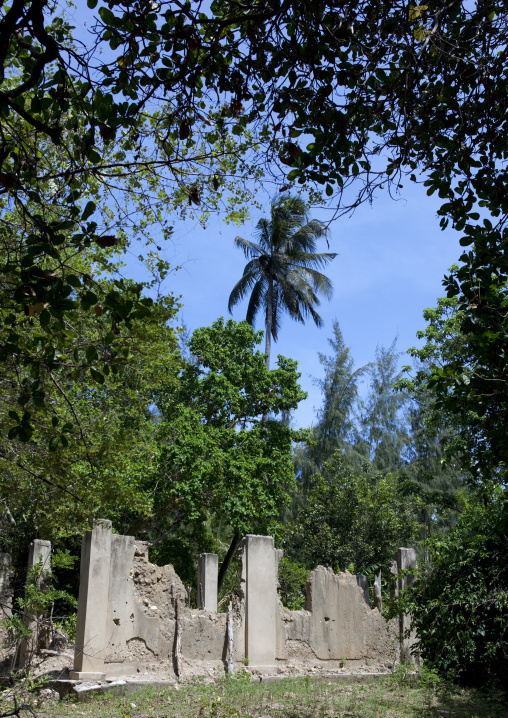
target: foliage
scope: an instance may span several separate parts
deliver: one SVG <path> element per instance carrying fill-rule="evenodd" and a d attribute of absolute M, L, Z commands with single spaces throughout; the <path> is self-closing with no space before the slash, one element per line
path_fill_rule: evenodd
<path fill-rule="evenodd" d="M 326 235 L 326 226 L 318 220 L 309 220 L 302 198 L 285 195 L 271 201 L 270 219 L 262 218 L 257 225 L 257 243 L 236 236 L 235 243 L 250 260 L 245 267 L 243 275 L 231 292 L 228 305 L 229 311 L 250 292 L 246 321 L 253 325 L 259 309 L 265 307 L 265 335 L 267 362 L 269 367 L 271 340 L 276 341 L 282 320 L 282 313 L 286 312 L 296 321 L 304 322 L 304 317 L 310 315 L 318 327 L 323 321 L 314 308 L 319 305 L 318 293 L 323 293 L 327 298 L 331 298 L 332 286 L 330 280 L 315 268 L 325 266 L 336 257 L 336 253 L 315 253 L 317 239 Z"/>
<path fill-rule="evenodd" d="M 412 613 L 412 620 L 418 636 L 418 648 L 424 660 L 442 675 L 449 675 L 463 684 L 484 688 L 488 686 L 506 689 L 506 676 L 508 672 L 508 573 L 506 559 L 506 536 L 508 528 L 508 503 L 505 490 L 498 489 L 488 501 L 475 496 L 463 497 L 463 509 L 456 524 L 445 536 L 432 540 L 431 563 L 418 569 L 418 580 L 402 595 L 401 608 Z"/>
<path fill-rule="evenodd" d="M 26 577 L 24 596 L 16 598 L 16 606 L 12 614 L 7 616 L 2 620 L 2 624 L 7 628 L 16 644 L 15 658 L 22 642 L 26 643 L 26 651 L 24 671 L 29 674 L 40 637 L 45 634 L 49 635 L 55 632 L 55 628 L 64 625 L 74 628 L 75 624 L 75 614 L 77 607 L 77 599 L 65 590 L 57 588 L 53 569 L 71 569 L 77 557 L 72 556 L 66 551 L 57 551 L 50 556 L 49 565 L 44 565 L 42 556 L 37 564 L 31 567 Z M 64 607 L 70 608 L 72 616 L 65 616 L 58 620 L 58 611 Z M 56 605 L 55 620 L 53 622 L 53 610 Z"/>
<path fill-rule="evenodd" d="M 299 610 L 306 608 L 306 584 L 309 577 L 309 569 L 297 561 L 292 561 L 284 556 L 279 563 L 278 577 L 279 585 L 278 593 L 283 605 L 290 610 Z"/>
<path fill-rule="evenodd" d="M 315 381 L 323 393 L 323 406 L 318 412 L 316 426 L 311 430 L 310 439 L 306 445 L 298 445 L 295 450 L 295 466 L 299 483 L 306 492 L 310 488 L 312 476 L 322 468 L 324 462 L 330 459 L 337 450 L 351 458 L 352 446 L 358 439 L 355 413 L 358 407 L 358 382 L 367 371 L 368 365 L 354 370 L 354 361 L 350 354 L 350 349 L 345 345 L 338 321 L 334 319 L 333 328 L 333 338 L 329 338 L 328 342 L 334 352 L 330 357 L 318 352 L 319 360 L 324 369 L 325 377 Z"/>
<path fill-rule="evenodd" d="M 195 330 L 190 341 L 190 349 L 197 362 L 184 366 L 178 385 L 169 384 L 157 393 L 156 402 L 161 415 L 156 438 L 161 443 L 160 470 L 153 513 L 148 519 L 155 528 L 160 517 L 170 518 L 173 532 L 184 520 L 196 524 L 204 523 L 209 512 L 239 533 L 263 531 L 270 519 L 278 517 L 288 500 L 288 493 L 294 482 L 291 458 L 291 443 L 301 437 L 300 433 L 274 419 L 262 420 L 263 415 L 274 415 L 295 408 L 300 400 L 305 397 L 297 382 L 296 362 L 279 356 L 276 370 L 268 371 L 262 354 L 255 347 L 261 342 L 262 332 L 256 332 L 245 322 L 236 323 L 219 319 L 211 327 Z"/>
<path fill-rule="evenodd" d="M 508 407 L 506 401 L 504 356 L 508 334 L 504 317 L 507 275 L 501 266 L 497 272 L 492 272 L 488 288 L 476 285 L 478 300 L 465 290 L 459 296 L 439 299 L 436 309 L 429 309 L 423 314 L 429 325 L 418 335 L 426 340 L 423 348 L 414 348 L 409 351 L 418 361 L 418 369 L 413 378 L 406 381 L 406 386 L 418 397 L 427 393 L 432 396 L 432 409 L 428 418 L 429 425 L 435 429 L 440 425 L 447 430 L 445 458 L 457 456 L 464 470 L 469 473 L 469 482 L 474 485 L 488 487 L 489 481 L 503 481 L 506 473 L 505 465 L 508 455 L 505 427 Z M 460 270 L 452 266 L 451 276 L 459 276 Z"/>
<path fill-rule="evenodd" d="M 450 455 L 445 460 L 445 442 L 450 439 L 450 433 L 443 421 L 439 426 L 436 422 L 431 427 L 429 418 L 432 412 L 432 398 L 430 393 L 426 396 L 420 391 L 417 401 L 410 402 L 407 411 L 407 419 L 409 430 L 409 436 L 404 452 L 405 464 L 401 471 L 414 483 L 414 490 L 422 499 L 422 512 L 420 519 L 422 526 L 421 540 L 424 553 L 426 549 L 426 539 L 438 533 L 442 533 L 455 523 L 460 509 L 457 493 L 467 480 L 466 473 L 461 469 L 459 461 L 456 456 Z"/>
<path fill-rule="evenodd" d="M 16 422 L 11 415 L 20 413 L 19 392 L 38 383 L 50 403 L 42 400 L 30 409 L 29 437 L 12 436 L 4 445 L 0 459 L 0 494 L 14 521 L 20 523 L 21 538 L 26 533 L 28 541 L 36 535 L 53 540 L 90 528 L 93 518 L 109 517 L 120 527 L 128 528 L 131 513 L 149 510 L 151 500 L 151 482 L 156 466 L 157 447 L 155 443 L 151 395 L 162 380 L 171 381 L 178 371 L 175 330 L 169 325 L 178 307 L 172 297 L 161 297 L 154 305 L 150 316 L 133 322 L 123 336 L 112 334 L 108 343 L 104 343 L 96 323 L 109 324 L 106 316 L 91 320 L 86 312 L 68 312 L 67 319 L 73 326 L 67 351 L 78 358 L 70 370 L 62 353 L 57 364 L 44 377 L 34 380 L 29 367 L 10 362 L 5 364 L 0 420 L 4 435 L 15 430 Z M 105 369 L 100 382 L 90 379 L 90 349 L 96 342 L 104 356 Z M 107 357 L 116 353 L 122 357 L 122 367 L 109 366 Z M 3 538 L 17 534 L 14 526 L 8 526 Z M 107 288 L 111 282 L 106 276 L 100 282 Z M 39 329 L 28 328 L 36 340 Z"/>
<path fill-rule="evenodd" d="M 107 224 L 99 226 L 95 193 L 97 183 L 116 200 L 117 188 L 139 198 L 139 206 L 156 206 L 139 224 L 144 229 L 154 218 L 161 221 L 168 194 L 158 183 L 176 185 L 173 206 L 184 201 L 196 206 L 206 194 L 212 201 L 231 175 L 245 177 L 253 167 L 269 166 L 275 180 L 289 190 L 297 183 L 311 182 L 336 199 L 337 210 L 347 210 L 372 196 L 384 184 L 397 193 L 406 174 L 414 182 L 423 171 L 429 194 L 439 193 L 442 227 L 452 222 L 469 249 L 463 256 L 464 267 L 449 282 L 449 292 L 463 291 L 466 305 L 476 304 L 485 320 L 495 321 L 496 306 L 470 300 L 492 284 L 490 275 L 506 265 L 503 253 L 507 200 L 506 133 L 496 131 L 505 123 L 507 70 L 503 52 L 508 33 L 506 8 L 489 2 L 415 5 L 399 2 L 377 6 L 366 0 L 349 3 L 319 0 L 307 5 L 259 1 L 243 6 L 216 0 L 206 10 L 200 2 L 109 1 L 88 0 L 96 24 L 77 50 L 69 23 L 44 0 L 1 7 L 1 96 L 0 178 L 5 202 L 30 223 L 17 255 L 3 266 L 12 303 L 23 310 L 47 303 L 51 323 L 57 325 L 78 299 L 67 288 L 59 248 L 72 245 L 78 253 L 88 246 L 117 241 Z M 119 327 L 131 314 L 147 308 L 113 296 L 105 311 Z M 9 323 L 2 334 L 4 356 L 19 353 L 30 364 L 38 363 L 11 332 Z M 76 275 L 76 294 L 85 297 L 89 289 L 85 275 Z M 62 163 L 57 173 L 46 164 L 46 156 L 59 151 Z M 27 280 L 27 275 L 40 277 L 46 270 L 57 276 L 51 283 Z M 52 200 L 58 204 L 57 217 L 49 217 L 44 209 Z M 53 192 L 49 183 L 60 180 L 70 186 Z M 480 222 L 479 206 L 491 217 Z M 472 333 L 480 338 L 485 332 L 474 326 Z M 31 212 L 30 202 L 42 208 Z"/>
<path fill-rule="evenodd" d="M 361 437 L 356 447 L 358 453 L 364 453 L 366 458 L 372 462 L 374 468 L 380 471 L 393 471 L 401 468 L 403 461 L 402 455 L 407 439 L 407 430 L 404 422 L 403 407 L 407 399 L 404 393 L 395 389 L 395 384 L 401 376 L 398 371 L 399 352 L 396 351 L 396 338 L 388 349 L 382 346 L 376 347 L 375 361 L 369 365 L 370 382 L 368 395 L 364 403 L 361 419 Z"/>
<path fill-rule="evenodd" d="M 331 566 L 335 570 L 346 570 L 353 566 L 354 572 L 370 574 L 374 565 L 388 568 L 398 546 L 409 545 L 415 538 L 419 528 L 417 517 L 420 501 L 408 493 L 404 478 L 390 474 L 381 474 L 366 464 L 360 471 L 348 465 L 338 452 L 331 460 L 324 465 L 322 475 L 316 476 L 307 500 L 293 524 L 288 527 L 285 544 L 288 558 L 300 561 L 308 568 L 312 569 L 319 564 Z"/>
<path fill-rule="evenodd" d="M 436 310 L 428 309 L 423 313 L 429 324 L 426 330 L 418 332 L 418 338 L 427 340 L 423 347 L 410 349 L 409 353 L 414 357 L 413 367 L 405 366 L 406 373 L 413 372 L 413 378 L 403 377 L 397 384 L 409 398 L 406 409 L 406 419 L 409 431 L 408 440 L 404 449 L 404 473 L 415 482 L 424 503 L 422 519 L 425 529 L 424 539 L 444 530 L 455 523 L 458 512 L 457 489 L 471 483 L 471 478 L 461 466 L 460 449 L 456 427 L 450 416 L 436 407 L 434 392 L 429 383 L 435 364 L 440 362 L 439 353 L 447 351 L 458 357 L 461 351 L 461 339 L 458 333 L 455 314 L 456 300 L 440 299 Z"/>
<path fill-rule="evenodd" d="M 8 440 L 30 441 L 34 431 L 34 412 L 53 403 L 48 388 L 60 372 L 82 376 L 85 370 L 91 384 L 101 385 L 108 372 L 125 366 L 132 322 L 146 319 L 157 308 L 142 286 L 124 279 L 112 259 L 137 238 L 150 246 L 142 258 L 149 264 L 154 262 L 155 224 L 162 239 L 171 236 L 170 213 L 210 196 L 207 208 L 203 207 L 202 218 L 213 208 L 217 208 L 223 193 L 231 197 L 229 219 L 239 219 L 250 192 L 244 188 L 235 193 L 234 166 L 242 173 L 247 166 L 238 142 L 231 137 L 212 143 L 201 138 L 170 138 L 168 112 L 153 102 L 149 113 L 125 100 L 134 93 L 135 82 L 119 102 L 106 92 L 92 58 L 93 37 L 73 38 L 72 28 L 61 9 L 43 0 L 1 6 L 0 15 L 2 46 L 0 61 L 0 112 L 2 128 L 0 135 L 0 271 L 1 277 L 0 360 L 6 373 L 12 373 L 12 364 L 27 371 L 17 385 L 18 411 L 12 410 Z M 76 429 L 78 423 L 73 416 L 62 425 Z M 67 439 L 65 430 L 59 432 L 59 442 L 64 446 Z M 79 332 L 82 320 L 91 328 L 89 333 Z M 85 49 L 81 44 L 82 38 L 90 44 Z M 102 281 L 105 272 L 111 281 Z"/>

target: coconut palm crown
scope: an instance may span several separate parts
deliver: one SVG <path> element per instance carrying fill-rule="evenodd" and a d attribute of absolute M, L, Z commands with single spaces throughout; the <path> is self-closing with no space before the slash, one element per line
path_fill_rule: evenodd
<path fill-rule="evenodd" d="M 235 243 L 249 260 L 245 267 L 242 278 L 236 283 L 229 297 L 228 308 L 231 314 L 233 307 L 250 293 L 246 319 L 252 326 L 261 307 L 265 309 L 265 349 L 268 368 L 270 363 L 271 340 L 277 340 L 284 312 L 288 312 L 292 319 L 302 322 L 310 315 L 317 326 L 322 326 L 323 320 L 314 308 L 320 304 L 318 293 L 330 299 L 332 294 L 332 281 L 317 269 L 324 267 L 335 258 L 336 253 L 316 253 L 316 239 L 328 235 L 324 222 L 308 218 L 303 199 L 287 195 L 272 200 L 270 218 L 261 218 L 256 227 L 255 242 L 236 236 Z"/>

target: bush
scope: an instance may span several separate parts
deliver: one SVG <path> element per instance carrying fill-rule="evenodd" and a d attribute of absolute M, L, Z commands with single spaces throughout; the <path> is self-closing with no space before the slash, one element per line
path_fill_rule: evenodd
<path fill-rule="evenodd" d="M 417 517 L 421 504 L 418 498 L 408 493 L 407 480 L 403 477 L 391 474 L 384 475 L 375 471 L 366 463 L 361 469 L 348 466 L 338 451 L 330 462 L 324 463 L 322 475 L 315 476 L 306 502 L 302 507 L 295 520 L 286 530 L 284 545 L 288 558 L 300 562 L 308 568 L 313 569 L 319 564 L 332 567 L 335 572 L 349 570 L 353 572 L 369 574 L 381 566 L 386 573 L 398 547 L 412 545 L 420 529 Z"/>
<path fill-rule="evenodd" d="M 508 674 L 508 563 L 506 559 L 506 539 L 508 532 L 508 498 L 505 491 L 500 489 L 489 499 L 474 497 L 462 497 L 463 511 L 456 525 L 444 537 L 431 541 L 431 563 L 418 571 L 418 580 L 402 595 L 401 604 L 404 609 L 411 612 L 419 643 L 418 648 L 424 661 L 441 675 L 452 677 L 463 685 L 506 689 Z"/>

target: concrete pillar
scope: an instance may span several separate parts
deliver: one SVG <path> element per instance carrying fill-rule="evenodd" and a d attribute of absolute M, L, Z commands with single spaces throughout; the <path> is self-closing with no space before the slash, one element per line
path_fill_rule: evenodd
<path fill-rule="evenodd" d="M 6 636 L 6 630 L 2 625 L 2 619 L 12 615 L 12 597 L 13 593 L 12 584 L 12 566 L 11 555 L 8 553 L 0 553 L 0 649 L 2 646 Z"/>
<path fill-rule="evenodd" d="M 105 678 L 104 663 L 108 641 L 106 629 L 108 610 L 110 570 L 112 535 L 110 521 L 100 520 L 95 523 L 93 530 L 86 533 L 82 542 L 80 577 L 74 668 L 69 674 L 71 679 L 90 680 L 100 680 Z"/>
<path fill-rule="evenodd" d="M 362 590 L 364 595 L 364 599 L 368 607 L 370 607 L 369 587 L 368 578 L 364 575 L 356 575 L 357 584 Z"/>
<path fill-rule="evenodd" d="M 198 608 L 202 608 L 208 611 L 217 613 L 218 587 L 218 554 L 203 553 L 198 556 L 198 585 L 197 590 L 198 602 Z"/>
<path fill-rule="evenodd" d="M 34 606 L 26 605 L 24 612 L 24 625 L 32 631 L 31 637 L 21 640 L 16 664 L 21 667 L 26 665 L 34 654 L 41 648 L 48 648 L 51 640 L 49 633 L 49 628 L 45 623 L 45 613 L 38 612 Z M 27 566 L 27 582 L 32 579 L 31 572 L 37 567 L 37 575 L 35 579 L 35 585 L 39 592 L 44 592 L 47 588 L 51 571 L 50 557 L 51 553 L 51 541 L 36 539 L 29 546 Z"/>
<path fill-rule="evenodd" d="M 243 540 L 244 555 L 246 612 L 245 619 L 246 632 L 245 637 L 246 656 L 250 666 L 276 672 L 275 660 L 276 654 L 276 617 L 277 597 L 276 554 L 272 537 L 253 535 L 247 535 Z"/>
<path fill-rule="evenodd" d="M 411 627 L 411 616 L 407 614 L 399 614 L 400 655 L 401 663 L 406 663 L 415 662 L 415 658 L 411 653 L 411 649 L 416 640 L 416 636 L 413 631 L 409 637 L 405 637 L 405 633 Z M 416 553 L 414 549 L 408 548 L 398 548 L 395 558 L 397 566 L 397 573 L 407 569 L 413 569 L 417 568 Z M 409 575 L 397 578 L 396 587 L 396 593 L 397 595 L 404 589 L 411 585 L 414 581 L 414 576 Z"/>

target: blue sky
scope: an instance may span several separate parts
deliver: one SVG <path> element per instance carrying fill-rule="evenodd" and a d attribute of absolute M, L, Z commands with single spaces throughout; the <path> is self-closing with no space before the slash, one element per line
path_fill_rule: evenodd
<path fill-rule="evenodd" d="M 401 198 L 396 201 L 380 190 L 372 206 L 366 204 L 358 209 L 352 217 L 344 217 L 333 222 L 330 228 L 330 251 L 339 253 L 327 272 L 335 286 L 332 302 L 323 301 L 319 311 L 325 322 L 323 329 L 317 329 L 313 323 L 297 324 L 286 317 L 279 340 L 272 348 L 272 355 L 282 354 L 298 360 L 302 387 L 310 394 L 295 413 L 295 424 L 310 426 L 321 403 L 321 395 L 311 379 L 322 375 L 317 352 L 328 353 L 327 340 L 334 317 L 339 320 L 346 344 L 350 347 L 357 367 L 373 360 L 377 345 L 389 345 L 397 334 L 399 351 L 417 344 L 416 331 L 424 327 L 422 312 L 444 294 L 442 279 L 445 272 L 460 257 L 459 234 L 451 229 L 441 232 L 436 214 L 440 201 L 434 197 L 427 197 L 424 186 L 408 183 L 402 191 Z M 173 242 L 163 248 L 163 257 L 180 268 L 168 277 L 163 290 L 182 296 L 182 317 L 190 330 L 211 324 L 218 316 L 228 316 L 227 304 L 230 291 L 243 272 L 245 261 L 243 253 L 234 247 L 233 239 L 238 234 L 250 239 L 259 217 L 269 212 L 271 186 L 265 193 L 264 212 L 254 211 L 250 221 L 241 227 L 225 224 L 220 217 L 211 218 L 205 230 L 195 221 L 175 221 Z M 135 244 L 126 258 L 126 275 L 144 280 L 146 275 L 136 257 L 141 250 Z M 79 32 L 84 32 L 92 13 L 84 6 L 78 6 L 71 16 Z M 315 208 L 310 215 L 328 222 L 331 210 Z M 233 318 L 239 320 L 245 318 L 246 304 L 235 308 Z M 328 251 L 323 241 L 320 251 Z M 258 328 L 263 328 L 260 315 Z"/>
<path fill-rule="evenodd" d="M 381 191 L 372 206 L 364 205 L 351 217 L 344 217 L 333 222 L 330 228 L 330 251 L 339 253 L 326 272 L 334 282 L 334 296 L 330 302 L 323 300 L 319 311 L 325 322 L 323 329 L 317 329 L 311 321 L 304 325 L 285 318 L 279 340 L 272 348 L 273 355 L 281 354 L 298 360 L 302 386 L 310 394 L 295 413 L 295 425 L 308 426 L 315 420 L 315 411 L 321 406 L 321 395 L 311 379 L 322 375 L 317 352 L 328 353 L 327 339 L 331 334 L 331 325 L 335 317 L 339 320 L 346 344 L 350 347 L 357 367 L 374 359 L 376 345 L 389 345 L 397 334 L 401 352 L 417 343 L 416 332 L 425 326 L 421 313 L 445 293 L 441 283 L 445 271 L 460 257 L 459 234 L 451 230 L 441 232 L 436 215 L 440 200 L 427 196 L 424 187 L 413 185 L 403 190 L 402 199 L 395 201 Z M 241 227 L 225 224 L 220 217 L 212 218 L 205 230 L 192 220 L 175 222 L 174 241 L 162 252 L 172 265 L 182 267 L 168 277 L 164 289 L 182 297 L 182 317 L 190 330 L 211 324 L 218 316 L 228 316 L 227 304 L 230 291 L 243 272 L 245 261 L 243 253 L 234 246 L 233 239 L 238 234 L 250 239 L 260 216 L 269 212 L 270 193 L 266 193 L 265 212 L 255 211 L 250 221 Z M 133 259 L 138 250 L 134 247 L 125 272 L 132 276 L 141 275 L 139 264 Z M 330 210 L 315 208 L 310 215 L 328 221 Z M 245 319 L 246 303 L 234 309 L 233 319 Z M 320 251 L 328 251 L 323 240 Z M 263 328 L 260 314 L 258 328 Z"/>

